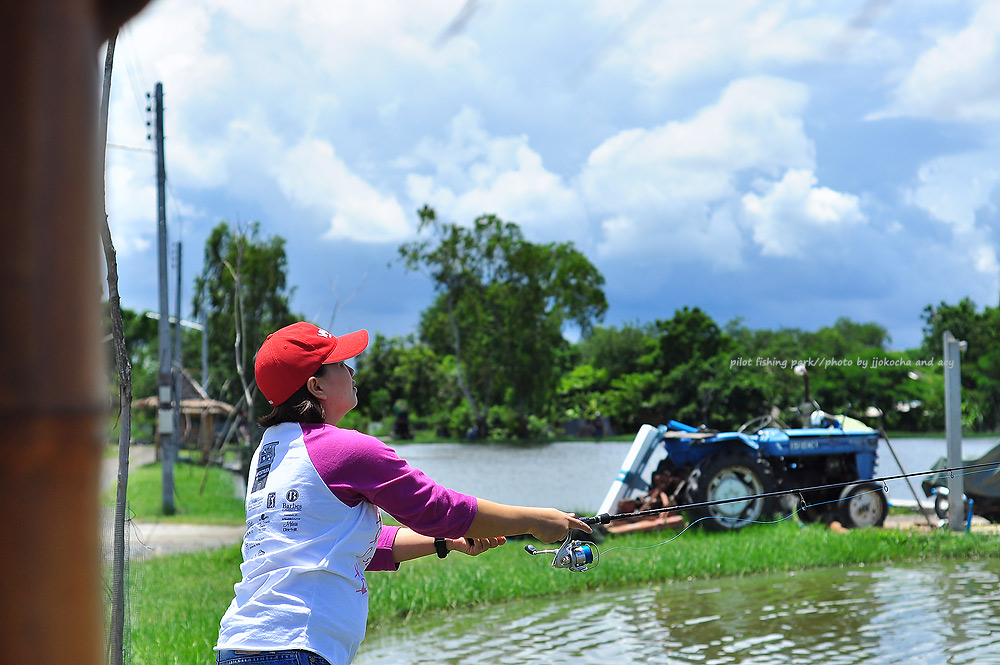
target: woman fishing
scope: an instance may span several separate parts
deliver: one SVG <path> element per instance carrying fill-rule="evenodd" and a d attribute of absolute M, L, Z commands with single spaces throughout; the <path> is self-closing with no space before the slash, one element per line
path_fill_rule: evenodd
<path fill-rule="evenodd" d="M 241 581 L 235 585 L 235 596 L 221 621 L 216 663 L 231 665 L 266 663 L 273 665 L 347 665 L 353 660 L 364 636 L 368 610 L 367 571 L 396 570 L 402 562 L 431 554 L 444 559 L 451 550 L 474 556 L 504 543 L 507 535 L 529 534 L 544 542 L 558 542 L 573 528 L 590 533 L 590 527 L 572 515 L 552 508 L 518 507 L 491 502 L 445 488 L 408 464 L 380 440 L 336 425 L 358 402 L 353 368 L 344 363 L 366 349 L 369 335 L 365 329 L 337 337 L 309 323 L 298 322 L 267 336 L 255 359 L 256 384 L 274 409 L 258 422 L 266 428 L 251 463 L 246 496 L 246 531 L 242 547 Z M 382 509 L 404 526 L 383 526 L 380 519 Z"/>

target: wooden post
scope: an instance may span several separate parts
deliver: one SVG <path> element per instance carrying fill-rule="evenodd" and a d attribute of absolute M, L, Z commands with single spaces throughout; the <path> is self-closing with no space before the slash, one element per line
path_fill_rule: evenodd
<path fill-rule="evenodd" d="M 103 610 L 101 605 L 98 479 L 108 406 L 99 321 L 101 285 L 98 221 L 101 176 L 98 172 L 97 119 L 100 87 L 99 46 L 117 26 L 144 5 L 145 1 L 49 0 L 0 0 L 0 87 L 6 101 L 0 105 L 0 268 L 0 461 L 0 502 L 8 519 L 0 532 L 0 662 L 6 665 L 72 663 L 95 665 L 103 661 Z"/>

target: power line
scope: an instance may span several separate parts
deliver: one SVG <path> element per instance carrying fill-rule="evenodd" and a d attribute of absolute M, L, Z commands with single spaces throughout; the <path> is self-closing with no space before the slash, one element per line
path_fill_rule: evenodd
<path fill-rule="evenodd" d="M 148 104 L 143 101 L 145 93 L 149 88 L 141 71 L 141 65 L 138 63 L 133 46 L 134 42 L 130 26 L 126 24 L 120 32 L 130 44 L 124 49 L 126 74 L 140 118 L 145 125 L 147 123 L 149 111 Z M 148 134 L 146 140 L 150 140 Z"/>
<path fill-rule="evenodd" d="M 154 148 L 147 147 L 143 147 L 131 146 L 117 143 L 107 142 L 107 147 L 130 151 L 144 152 L 149 153 L 155 153 L 156 152 Z"/>

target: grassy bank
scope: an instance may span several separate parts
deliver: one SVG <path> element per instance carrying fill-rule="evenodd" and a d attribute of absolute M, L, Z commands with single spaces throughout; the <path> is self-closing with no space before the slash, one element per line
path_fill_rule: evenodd
<path fill-rule="evenodd" d="M 551 556 L 530 557 L 522 549 L 526 541 L 516 541 L 476 558 L 453 555 L 443 562 L 432 556 L 404 564 L 398 573 L 369 573 L 371 627 L 426 613 L 526 598 L 693 579 L 836 566 L 962 558 L 1000 557 L 1000 538 L 981 534 L 957 534 L 943 530 L 931 533 L 877 529 L 837 533 L 816 524 L 804 528 L 790 521 L 774 525 L 753 527 L 734 534 L 709 534 L 691 530 L 664 546 L 653 547 L 673 535 L 669 532 L 612 537 L 600 545 L 602 558 L 597 568 L 581 574 L 550 568 Z M 239 575 L 240 556 L 238 546 L 211 552 L 154 559 L 134 566 L 132 649 L 134 664 L 209 662 L 220 618 L 231 599 L 232 587 Z"/>
<path fill-rule="evenodd" d="M 216 467 L 206 467 L 179 461 L 174 465 L 175 505 L 176 512 L 172 515 L 164 515 L 162 508 L 162 465 L 158 463 L 130 468 L 128 480 L 128 497 L 133 519 L 139 521 L 167 521 L 203 524 L 243 524 L 245 519 L 244 503 L 237 493 L 238 484 L 246 481 L 237 477 L 232 472 Z M 101 498 L 106 505 L 113 505 L 115 491 L 113 487 Z"/>

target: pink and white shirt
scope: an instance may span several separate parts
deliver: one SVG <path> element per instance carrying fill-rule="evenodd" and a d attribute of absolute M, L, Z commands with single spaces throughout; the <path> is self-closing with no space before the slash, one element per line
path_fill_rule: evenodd
<path fill-rule="evenodd" d="M 383 527 L 379 508 L 418 533 L 434 537 L 462 538 L 470 527 L 477 510 L 477 499 L 442 487 L 399 457 L 392 449 L 374 437 L 328 425 L 285 423 L 267 429 L 252 459 L 246 498 L 246 531 L 243 544 L 242 580 L 235 585 L 235 597 L 222 619 L 217 649 L 261 650 L 304 649 L 320 654 L 334 665 L 347 665 L 352 661 L 363 638 L 368 614 L 366 570 L 397 570 L 391 550 L 398 527 Z"/>

